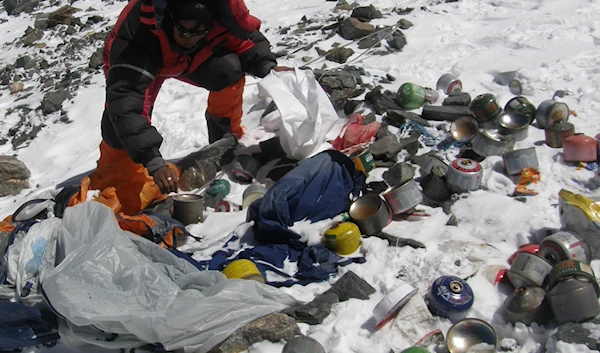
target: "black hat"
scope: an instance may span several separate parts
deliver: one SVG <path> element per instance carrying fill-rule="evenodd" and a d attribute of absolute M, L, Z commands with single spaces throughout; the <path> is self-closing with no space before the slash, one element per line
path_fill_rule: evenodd
<path fill-rule="evenodd" d="M 196 20 L 200 24 L 208 26 L 212 23 L 212 16 L 211 12 L 204 3 L 198 0 L 175 0 L 169 2 L 169 11 L 175 20 Z"/>

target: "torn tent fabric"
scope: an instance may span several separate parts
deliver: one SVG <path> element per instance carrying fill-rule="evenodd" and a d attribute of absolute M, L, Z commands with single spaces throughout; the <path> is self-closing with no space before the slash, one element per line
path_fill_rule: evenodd
<path fill-rule="evenodd" d="M 314 222 L 334 217 L 349 210 L 351 198 L 358 195 L 365 188 L 365 175 L 357 171 L 352 160 L 340 152 L 332 150 L 328 150 L 302 161 L 272 186 L 263 197 L 252 203 L 248 210 L 248 220 L 254 220 L 254 233 L 257 240 L 264 244 L 286 244 L 298 250 L 302 250 L 306 245 L 302 240 L 301 236 L 288 228 L 298 221 L 307 220 Z"/>
<path fill-rule="evenodd" d="M 112 349 L 125 349 L 160 343 L 167 350 L 176 350 L 184 347 L 188 350 L 201 353 L 207 352 L 238 329 L 259 318 L 298 304 L 295 299 L 275 288 L 255 281 L 241 280 L 229 280 L 218 271 L 202 271 L 150 241 L 120 229 L 111 209 L 96 202 L 87 202 L 66 209 L 63 220 L 57 228 L 56 267 L 47 271 L 41 285 L 45 300 L 59 316 L 59 331 L 61 338 L 71 346 L 80 347 L 83 352 L 87 344 Z"/>
<path fill-rule="evenodd" d="M 236 255 L 236 250 L 230 249 L 232 243 L 237 241 L 238 237 L 234 236 L 224 245 L 224 249 L 220 250 L 213 254 L 211 259 L 197 262 L 204 268 L 221 271 L 230 263 L 239 259 L 247 259 L 253 261 L 265 279 L 267 284 L 277 287 L 287 287 L 297 284 L 304 285 L 315 282 L 321 282 L 338 273 L 338 266 L 343 266 L 353 263 L 362 263 L 366 261 L 364 257 L 348 258 L 337 255 L 322 245 L 310 246 L 297 250 L 285 244 L 274 244 L 260 245 L 243 250 Z M 297 263 L 297 271 L 293 273 L 284 273 L 284 266 L 285 262 Z M 267 271 L 275 272 L 281 280 L 270 280 Z"/>

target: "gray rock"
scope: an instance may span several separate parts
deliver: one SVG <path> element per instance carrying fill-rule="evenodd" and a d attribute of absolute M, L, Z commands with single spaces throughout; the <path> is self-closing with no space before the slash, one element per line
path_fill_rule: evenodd
<path fill-rule="evenodd" d="M 395 156 L 401 151 L 403 146 L 395 135 L 391 134 L 384 137 L 375 141 L 370 147 L 371 152 L 376 160 L 390 161 L 394 161 Z"/>
<path fill-rule="evenodd" d="M 209 351 L 209 353 L 238 353 L 247 350 L 252 344 L 266 340 L 275 343 L 285 340 L 291 340 L 294 336 L 302 334 L 300 330 L 293 318 L 281 313 L 273 313 L 257 320 L 241 328 L 220 344 Z"/>
<path fill-rule="evenodd" d="M 367 125 L 372 123 L 375 122 L 376 122 L 376 115 L 372 112 L 371 112 L 366 115 L 361 124 L 363 125 Z"/>
<path fill-rule="evenodd" d="M 345 274 L 328 290 L 324 294 L 332 293 L 336 294 L 340 302 L 342 302 L 352 298 L 364 300 L 368 299 L 370 295 L 377 291 L 363 279 L 351 271 L 350 271 Z"/>
<path fill-rule="evenodd" d="M 424 106 L 421 115 L 423 119 L 437 121 L 453 121 L 458 118 L 466 115 L 475 117 L 469 108 L 470 107 L 458 106 L 428 106 Z"/>
<path fill-rule="evenodd" d="M 369 103 L 373 108 L 377 114 L 382 115 L 390 111 L 395 110 L 403 110 L 395 101 L 396 93 L 392 92 L 388 90 L 382 92 L 382 86 L 377 86 L 371 91 L 367 93 L 365 97 L 365 101 Z"/>
<path fill-rule="evenodd" d="M 437 157 L 439 157 L 439 154 L 435 151 L 431 151 L 424 154 L 416 156 L 412 156 L 411 158 L 411 162 L 420 166 L 423 166 L 424 164 L 430 156 Z"/>
<path fill-rule="evenodd" d="M 393 133 L 389 131 L 387 127 L 389 125 L 385 122 L 383 122 L 378 130 L 376 134 L 376 140 L 381 139 L 387 136 L 395 136 Z"/>
<path fill-rule="evenodd" d="M 468 106 L 471 102 L 471 97 L 469 93 L 465 92 L 454 92 L 456 93 L 452 93 L 447 97 L 443 100 L 442 105 L 445 106 Z"/>
<path fill-rule="evenodd" d="M 104 19 L 102 16 L 98 15 L 93 15 L 88 17 L 86 23 L 89 24 L 95 24 L 103 21 Z"/>
<path fill-rule="evenodd" d="M 403 29 L 404 30 L 408 29 L 413 26 L 413 23 L 403 18 L 398 21 L 399 28 Z"/>
<path fill-rule="evenodd" d="M 414 177 L 414 168 L 407 163 L 402 162 L 394 164 L 391 168 L 384 172 L 382 176 L 385 182 L 391 186 L 401 185 L 413 179 Z"/>
<path fill-rule="evenodd" d="M 298 322 L 306 323 L 310 325 L 314 325 L 321 324 L 326 317 L 330 314 L 333 304 L 339 303 L 339 297 L 334 293 L 325 293 L 318 296 L 311 302 L 300 306 L 284 310 L 284 313 L 294 318 Z"/>
<path fill-rule="evenodd" d="M 408 238 L 404 238 L 392 235 L 385 232 L 380 232 L 373 235 L 375 236 L 388 241 L 390 246 L 396 247 L 400 247 L 409 246 L 415 249 L 420 248 L 426 248 L 425 244 L 416 240 Z"/>
<path fill-rule="evenodd" d="M 386 113 L 385 119 L 393 126 L 400 127 L 408 120 L 412 121 L 426 127 L 430 127 L 432 125 L 428 121 L 422 118 L 418 114 L 402 110 L 391 110 Z"/>
<path fill-rule="evenodd" d="M 372 5 L 368 6 L 358 7 L 353 10 L 351 14 L 351 17 L 356 18 L 362 21 L 367 22 L 373 19 L 382 18 L 382 13 L 378 10 Z"/>
<path fill-rule="evenodd" d="M 351 40 L 364 37 L 375 32 L 375 27 L 368 23 L 363 22 L 353 17 L 345 18 L 340 27 L 340 34 L 344 39 Z"/>
<path fill-rule="evenodd" d="M 22 41 L 25 46 L 30 46 L 34 44 L 38 40 L 42 39 L 43 35 L 43 31 L 39 29 L 35 28 L 36 29 L 31 29 L 30 31 L 26 32 L 26 34 Z"/>
<path fill-rule="evenodd" d="M 196 152 L 192 153 L 176 163 L 182 170 L 182 174 L 179 180 L 179 185 L 182 190 L 192 190 L 201 187 L 214 178 L 216 174 L 221 168 L 221 164 L 226 164 L 232 161 L 225 161 L 228 155 L 232 154 L 232 150 L 237 144 L 237 137 L 229 137 L 215 142 L 207 146 Z"/>
<path fill-rule="evenodd" d="M 89 65 L 88 63 L 89 68 L 96 69 L 98 69 L 103 65 L 102 60 L 102 56 L 103 48 L 99 48 L 90 56 Z"/>
<path fill-rule="evenodd" d="M 420 184 L 424 194 L 428 200 L 434 201 L 432 205 L 436 205 L 450 199 L 452 192 L 447 185 L 444 177 L 439 175 L 439 173 L 433 172 L 434 168 L 431 173 L 422 178 Z"/>
<path fill-rule="evenodd" d="M 9 15 L 16 15 L 23 12 L 30 13 L 34 11 L 39 4 L 39 0 L 4 0 L 3 3 L 5 9 Z"/>
<path fill-rule="evenodd" d="M 395 163 L 394 161 L 390 161 L 374 160 L 375 169 L 376 168 L 388 168 L 392 167 Z"/>
<path fill-rule="evenodd" d="M 393 38 L 390 38 L 386 39 L 387 44 L 392 48 L 398 50 L 402 50 L 405 45 L 407 45 L 407 40 L 405 36 L 399 31 L 395 31 L 392 37 Z"/>
<path fill-rule="evenodd" d="M 19 193 L 24 189 L 29 187 L 28 179 L 30 176 L 30 172 L 26 166 L 14 156 L 0 155 L 0 197 L 11 195 L 15 195 Z"/>
<path fill-rule="evenodd" d="M 401 139 L 400 142 L 402 146 L 402 149 L 406 150 L 409 154 L 411 156 L 415 156 L 418 151 L 420 147 L 420 143 L 418 139 L 420 133 L 416 132 L 416 135 L 411 134 L 409 137 Z"/>
<path fill-rule="evenodd" d="M 347 101 L 352 98 L 356 97 L 360 95 L 365 91 L 362 87 L 358 89 L 342 89 L 334 90 L 329 93 L 329 98 L 333 105 L 336 110 L 343 109 Z"/>
<path fill-rule="evenodd" d="M 31 69 L 35 66 L 35 62 L 30 56 L 26 55 L 17 58 L 15 62 L 15 67 L 19 68 L 23 68 L 27 70 Z"/>
<path fill-rule="evenodd" d="M 339 63 L 345 63 L 350 56 L 351 56 L 355 53 L 353 49 L 349 48 L 343 48 L 339 49 L 333 49 L 324 57 L 328 60 Z"/>
<path fill-rule="evenodd" d="M 451 215 L 449 219 L 446 224 L 448 226 L 458 226 L 458 220 L 455 215 Z"/>
<path fill-rule="evenodd" d="M 358 48 L 361 49 L 366 49 L 374 47 L 381 47 L 381 43 L 379 39 L 372 37 L 362 38 L 358 43 Z"/>
<path fill-rule="evenodd" d="M 593 350 L 598 350 L 600 347 L 600 342 L 592 336 L 590 331 L 583 327 L 581 323 L 566 323 L 559 326 L 556 333 L 556 337 L 557 341 L 562 341 L 567 343 L 576 344 L 583 344 Z"/>
<path fill-rule="evenodd" d="M 63 89 L 59 89 L 59 90 L 52 92 L 47 93 L 44 97 L 41 104 L 41 108 L 42 112 L 46 115 L 51 114 L 58 111 L 62 109 L 62 103 L 66 100 L 72 98 L 71 94 L 67 90 Z"/>

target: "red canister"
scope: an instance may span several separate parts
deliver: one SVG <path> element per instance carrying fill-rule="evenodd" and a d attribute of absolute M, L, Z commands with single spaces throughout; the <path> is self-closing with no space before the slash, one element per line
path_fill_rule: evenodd
<path fill-rule="evenodd" d="M 600 133 L 599 133 L 594 137 L 596 138 L 597 148 L 597 161 L 600 165 Z M 598 171 L 598 172 L 600 176 L 600 167 Z"/>
<path fill-rule="evenodd" d="M 563 154 L 565 162 L 595 162 L 597 158 L 597 143 L 595 138 L 581 134 L 576 134 L 565 139 L 563 143 Z"/>

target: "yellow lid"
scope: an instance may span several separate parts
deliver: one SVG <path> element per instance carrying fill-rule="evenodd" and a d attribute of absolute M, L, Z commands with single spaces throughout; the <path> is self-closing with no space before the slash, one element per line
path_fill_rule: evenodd
<path fill-rule="evenodd" d="M 224 268 L 223 273 L 228 279 L 251 279 L 256 280 L 260 282 L 265 283 L 264 278 L 256 266 L 251 260 L 243 259 L 233 261 Z"/>

